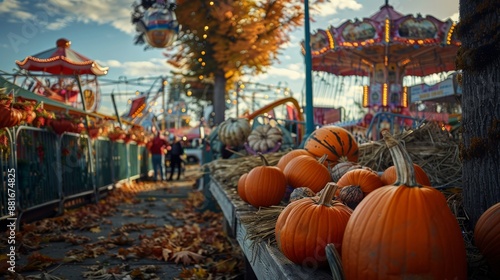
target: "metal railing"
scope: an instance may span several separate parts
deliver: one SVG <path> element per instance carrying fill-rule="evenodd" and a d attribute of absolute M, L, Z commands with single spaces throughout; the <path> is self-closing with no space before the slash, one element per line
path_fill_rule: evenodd
<path fill-rule="evenodd" d="M 0 142 L 0 169 L 2 173 L 0 204 L 0 221 L 12 216 L 13 210 L 18 220 L 22 220 L 25 215 L 38 209 L 47 209 L 56 213 L 61 213 L 67 208 L 72 206 L 74 201 L 96 202 L 101 195 L 121 181 L 146 177 L 151 167 L 151 159 L 148 151 L 145 146 L 140 146 L 135 143 L 113 142 L 104 137 L 90 139 L 87 135 L 74 133 L 65 133 L 58 135 L 49 130 L 25 126 L 19 126 L 12 128 L 2 128 L 4 143 Z M 9 189 L 13 186 L 15 200 L 9 200 Z M 15 184 L 9 185 L 9 175 L 15 173 Z"/>

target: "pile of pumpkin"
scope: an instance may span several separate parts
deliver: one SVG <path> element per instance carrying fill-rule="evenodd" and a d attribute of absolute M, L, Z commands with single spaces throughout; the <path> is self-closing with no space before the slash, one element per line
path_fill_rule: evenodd
<path fill-rule="evenodd" d="M 264 155 L 259 154 L 264 165 L 255 167 L 239 178 L 237 190 L 241 199 L 256 207 L 267 207 L 280 204 L 286 193 L 287 186 L 293 188 L 289 202 L 276 219 L 275 236 L 278 247 L 287 258 L 297 264 L 318 267 L 325 266 L 329 264 L 335 279 L 398 279 L 402 278 L 449 279 L 467 279 L 467 259 L 464 238 L 456 218 L 451 211 L 443 194 L 431 186 L 428 178 L 423 170 L 413 162 L 401 143 L 388 133 L 383 134 L 395 165 L 380 173 L 356 164 L 358 156 L 358 146 L 352 135 L 344 128 L 328 126 L 315 130 L 306 141 L 303 149 L 292 150 L 281 157 L 276 166 L 270 166 Z M 494 270 L 500 262 L 500 202 L 482 215 L 475 229 L 475 243 Z"/>
<path fill-rule="evenodd" d="M 47 112 L 43 107 L 43 103 L 25 99 L 21 97 L 14 98 L 13 94 L 7 94 L 5 88 L 0 88 L 0 128 L 5 128 L 12 127 L 23 124 L 37 126 L 35 127 L 40 127 L 44 125 L 46 119 L 50 119 L 54 117 L 53 113 Z"/>

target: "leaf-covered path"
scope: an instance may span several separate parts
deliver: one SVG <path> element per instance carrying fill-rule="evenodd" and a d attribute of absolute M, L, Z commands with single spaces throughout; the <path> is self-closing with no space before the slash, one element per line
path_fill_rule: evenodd
<path fill-rule="evenodd" d="M 23 226 L 16 236 L 17 251 L 16 274 L 7 273 L 5 260 L 1 260 L 0 276 L 9 279 L 185 279 L 237 279 L 242 278 L 244 267 L 243 256 L 238 246 L 226 236 L 223 230 L 223 215 L 207 206 L 209 202 L 201 190 L 196 190 L 196 172 L 188 171 L 185 179 L 181 181 L 155 183 L 139 182 L 124 184 L 112 191 L 97 204 L 92 204 L 67 212 L 61 216 L 40 220 Z M 7 245 L 4 234 L 0 244 L 3 252 Z M 6 258 L 4 253 L 0 258 Z"/>

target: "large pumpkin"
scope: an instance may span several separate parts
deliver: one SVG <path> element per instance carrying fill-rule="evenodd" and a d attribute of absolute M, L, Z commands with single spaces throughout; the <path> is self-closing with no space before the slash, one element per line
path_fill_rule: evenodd
<path fill-rule="evenodd" d="M 331 179 L 330 173 L 327 167 L 323 165 L 326 155 L 318 160 L 316 158 L 306 155 L 300 155 L 291 160 L 286 166 L 283 172 L 286 178 L 287 184 L 293 188 L 306 187 L 310 188 L 315 193 L 320 192 Z"/>
<path fill-rule="evenodd" d="M 467 279 L 467 264 L 465 246 L 461 230 L 455 217 L 450 210 L 443 194 L 434 188 L 427 186 L 422 186 L 416 183 L 411 160 L 403 146 L 387 132 L 383 132 L 384 137 L 396 167 L 398 180 L 395 184 L 376 189 L 363 199 L 354 211 L 347 225 L 342 246 L 342 262 L 346 279 Z"/>
<path fill-rule="evenodd" d="M 422 185 L 428 186 L 432 185 L 427 174 L 418 164 L 413 163 L 414 170 L 415 174 L 416 182 Z M 395 166 L 391 166 L 384 170 L 385 171 L 381 174 L 380 178 L 384 185 L 389 185 L 393 184 L 396 180 L 396 170 Z"/>
<path fill-rule="evenodd" d="M 282 170 L 283 172 L 286 166 L 291 160 L 300 155 L 305 155 L 313 157 L 314 156 L 307 151 L 303 149 L 296 149 L 292 150 L 287 153 L 280 158 L 276 166 Z"/>
<path fill-rule="evenodd" d="M 500 280 L 500 201 L 486 210 L 479 218 L 474 229 L 474 243 L 489 264 L 491 269 L 497 276 Z"/>
<path fill-rule="evenodd" d="M 218 134 L 219 140 L 223 143 L 228 146 L 236 147 L 244 144 L 248 137 L 251 132 L 251 127 L 248 119 L 244 118 L 230 118 L 219 124 L 218 129 Z"/>
<path fill-rule="evenodd" d="M 334 183 L 328 183 L 322 193 L 321 197 L 307 198 L 303 198 L 290 203 L 285 208 L 278 217 L 275 228 L 275 235 L 278 247 L 285 256 L 294 263 L 306 266 L 324 266 L 328 263 L 325 254 L 325 246 L 330 243 L 334 244 L 336 248 L 340 251 L 345 228 L 351 214 L 352 210 L 340 202 L 331 201 L 334 195 L 337 187 Z"/>
<path fill-rule="evenodd" d="M 286 188 L 286 180 L 282 171 L 275 166 L 269 166 L 268 162 L 262 154 L 259 154 L 263 162 L 263 166 L 258 166 L 249 171 L 245 179 L 244 193 L 248 203 L 255 207 L 267 207 L 279 204 L 284 196 Z"/>
<path fill-rule="evenodd" d="M 311 135 L 306 140 L 303 148 L 315 156 L 320 157 L 326 153 L 328 156 L 328 161 L 334 165 L 338 163 L 340 159 L 344 159 L 357 163 L 359 155 L 358 145 L 355 139 L 350 132 L 343 128 L 336 126 L 324 126 L 313 131 Z"/>

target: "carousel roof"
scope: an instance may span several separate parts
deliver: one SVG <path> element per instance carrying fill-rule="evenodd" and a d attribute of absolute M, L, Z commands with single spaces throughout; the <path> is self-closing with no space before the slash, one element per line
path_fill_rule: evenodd
<path fill-rule="evenodd" d="M 100 66 L 98 63 L 78 53 L 70 48 L 71 42 L 68 40 L 63 38 L 56 41 L 56 47 L 42 52 L 35 55 L 26 57 L 23 61 L 16 61 L 16 64 L 22 69 L 30 71 L 41 71 L 57 75 L 76 75 L 89 74 L 99 76 L 106 75 L 109 68 Z"/>
<path fill-rule="evenodd" d="M 369 76 L 375 66 L 381 63 L 394 63 L 405 69 L 405 75 L 424 76 L 436 73 L 455 70 L 455 57 L 460 44 L 455 35 L 455 24 L 451 20 L 441 21 L 432 16 L 421 17 L 423 16 L 404 15 L 395 10 L 392 6 L 385 4 L 374 14 L 368 18 L 349 20 L 343 23 L 338 27 L 330 27 L 326 30 L 319 30 L 311 36 L 312 67 L 313 71 L 321 71 L 343 76 Z M 305 53 L 303 46 L 304 42 L 302 42 L 302 52 Z"/>

